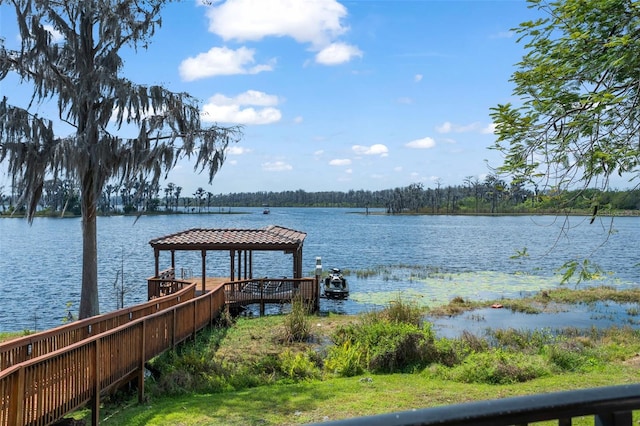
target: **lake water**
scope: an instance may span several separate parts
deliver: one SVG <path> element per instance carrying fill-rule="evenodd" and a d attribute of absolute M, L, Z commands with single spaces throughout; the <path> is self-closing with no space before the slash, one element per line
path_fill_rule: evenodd
<path fill-rule="evenodd" d="M 120 271 L 124 277 L 126 307 L 146 300 L 146 278 L 154 274 L 154 257 L 149 240 L 191 228 L 262 228 L 272 224 L 307 232 L 303 256 L 303 274 L 313 276 L 316 257 L 321 257 L 324 270 L 336 267 L 351 271 L 348 278 L 352 295 L 345 301 L 321 300 L 321 311 L 353 313 L 376 309 L 401 296 L 429 306 L 444 303 L 456 296 L 477 299 L 520 296 L 559 285 L 560 277 L 556 271 L 566 260 L 590 258 L 609 274 L 594 282 L 579 285 L 606 284 L 623 288 L 640 284 L 640 217 L 601 218 L 589 225 L 589 217 L 474 216 L 390 216 L 379 214 L 365 215 L 362 209 L 314 208 L 271 208 L 271 213 L 265 216 L 259 208 L 234 209 L 244 214 L 191 214 L 133 217 L 115 216 L 98 218 L 98 243 L 100 300 L 102 312 L 111 311 L 119 305 L 114 285 L 121 286 Z M 50 328 L 61 324 L 68 311 L 77 312 L 79 303 L 82 247 L 80 219 L 36 218 L 32 225 L 20 218 L 2 218 L 0 222 L 0 289 L 2 296 L 0 315 L 0 331 Z M 281 253 L 254 252 L 254 276 L 291 276 L 292 257 Z M 207 275 L 228 276 L 229 252 L 208 252 L 207 257 Z M 177 269 L 200 271 L 200 253 L 177 252 Z M 367 278 L 357 278 L 355 271 L 375 269 L 380 272 Z M 495 321 L 514 322 L 506 313 L 488 313 L 484 316 L 502 316 Z M 161 269 L 171 266 L 168 255 L 161 258 Z M 513 255 L 525 249 L 528 255 L 514 260 Z M 447 324 L 437 325 L 446 331 Z M 476 327 L 484 326 L 480 320 Z"/>

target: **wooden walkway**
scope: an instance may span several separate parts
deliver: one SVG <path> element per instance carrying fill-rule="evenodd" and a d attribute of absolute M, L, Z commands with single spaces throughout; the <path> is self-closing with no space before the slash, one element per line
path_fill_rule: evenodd
<path fill-rule="evenodd" d="M 283 303 L 300 293 L 306 301 L 317 296 L 317 281 L 312 278 L 274 280 L 270 279 L 247 280 L 228 282 L 221 278 L 206 279 L 204 293 L 195 289 L 201 287 L 202 279 L 196 279 L 181 281 L 159 280 L 153 283 L 155 292 L 163 284 L 171 293 L 161 297 L 154 296 L 148 302 L 107 314 L 75 322 L 50 330 L 0 344 L 0 426 L 29 425 L 49 425 L 59 420 L 66 414 L 89 404 L 92 412 L 92 424 L 98 425 L 101 396 L 131 381 L 137 382 L 139 401 L 144 399 L 144 366 L 147 361 L 196 334 L 199 330 L 212 324 L 226 306 L 255 303 Z"/>

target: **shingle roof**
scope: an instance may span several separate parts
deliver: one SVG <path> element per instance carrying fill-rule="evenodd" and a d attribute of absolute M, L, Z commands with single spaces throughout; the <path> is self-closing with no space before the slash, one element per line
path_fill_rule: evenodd
<path fill-rule="evenodd" d="M 245 249 L 268 250 L 289 250 L 301 247 L 306 235 L 306 233 L 278 226 L 272 225 L 262 229 L 209 229 L 195 228 L 151 240 L 149 243 L 155 250 L 219 250 Z"/>

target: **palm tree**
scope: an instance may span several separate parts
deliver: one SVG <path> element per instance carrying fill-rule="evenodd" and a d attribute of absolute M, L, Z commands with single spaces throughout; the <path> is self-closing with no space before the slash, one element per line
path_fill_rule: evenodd
<path fill-rule="evenodd" d="M 161 23 L 160 11 L 169 0 L 89 0 L 77 1 L 47 0 L 6 0 L 15 7 L 22 47 L 15 51 L 5 50 L 4 41 L 0 40 L 0 81 L 12 72 L 33 88 L 33 100 L 26 109 L 11 105 L 5 96 L 0 102 L 0 162 L 8 160 L 8 172 L 24 185 L 19 205 L 26 201 L 28 219 L 32 221 L 46 178 L 56 178 L 60 175 L 76 180 L 80 185 L 83 249 L 81 296 L 79 318 L 85 318 L 99 313 L 97 274 L 97 234 L 96 223 L 97 203 L 106 183 L 114 177 L 124 182 L 143 176 L 156 184 L 181 158 L 195 156 L 195 167 L 197 171 L 208 170 L 210 183 L 223 162 L 226 146 L 240 137 L 239 128 L 203 127 L 197 102 L 187 94 L 170 92 L 161 86 L 145 86 L 137 85 L 118 74 L 124 64 L 118 52 L 123 47 L 144 48 Z M 73 127 L 74 132 L 65 138 L 54 134 L 54 122 L 33 113 L 42 101 L 57 101 L 59 119 Z M 126 138 L 116 135 L 124 124 L 136 126 L 139 130 L 137 137 Z M 54 40 L 53 33 L 62 35 L 63 41 Z"/>

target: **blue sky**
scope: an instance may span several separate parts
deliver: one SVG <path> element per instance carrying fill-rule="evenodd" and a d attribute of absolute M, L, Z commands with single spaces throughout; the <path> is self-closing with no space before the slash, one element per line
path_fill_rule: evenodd
<path fill-rule="evenodd" d="M 492 106 L 512 100 L 509 80 L 524 50 L 510 29 L 540 15 L 523 1 L 387 0 L 225 0 L 205 6 L 195 0 L 171 4 L 162 12 L 163 23 L 147 50 L 123 51 L 125 65 L 122 74 L 138 84 L 161 84 L 171 90 L 188 92 L 202 102 L 203 120 L 225 125 L 244 125 L 244 138 L 229 149 L 226 163 L 209 186 L 206 174 L 196 175 L 188 162 L 181 162 L 167 180 L 183 187 L 183 194 L 191 194 L 199 187 L 214 193 L 296 190 L 319 191 L 377 190 L 422 183 L 427 187 L 462 184 L 466 176 L 482 178 L 501 162 L 498 153 L 488 149 L 495 139 L 489 113 Z M 9 48 L 17 46 L 17 33 L 11 8 L 0 6 L 0 34 Z M 0 90 L 13 103 L 29 92 L 10 77 L 0 83 Z"/>

